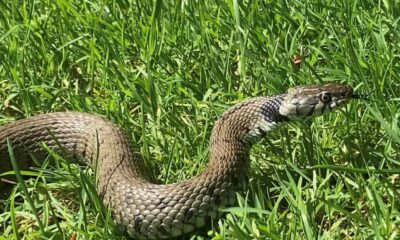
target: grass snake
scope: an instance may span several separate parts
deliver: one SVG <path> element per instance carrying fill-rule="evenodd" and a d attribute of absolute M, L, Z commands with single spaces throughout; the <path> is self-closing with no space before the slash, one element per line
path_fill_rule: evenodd
<path fill-rule="evenodd" d="M 76 156 L 87 161 L 89 165 L 97 167 L 97 189 L 105 204 L 112 210 L 113 216 L 121 230 L 136 239 L 156 239 L 176 237 L 190 232 L 205 225 L 206 220 L 217 217 L 217 207 L 235 205 L 235 192 L 246 178 L 246 170 L 249 164 L 249 155 L 251 147 L 257 140 L 279 125 L 298 119 L 320 115 L 340 107 L 356 96 L 349 85 L 334 83 L 320 84 L 300 86 L 290 89 L 284 94 L 271 97 L 256 97 L 243 102 L 227 110 L 215 124 L 211 134 L 209 163 L 201 174 L 185 181 L 164 185 L 151 183 L 146 176 L 141 156 L 133 152 L 129 139 L 119 127 L 100 116 L 75 112 L 61 112 L 45 114 L 13 122 L 0 128 L 0 172 L 12 169 L 7 148 L 7 139 L 11 142 L 16 157 L 22 166 L 31 154 L 38 159 L 44 158 L 48 153 L 42 146 L 43 142 L 52 149 L 64 151 L 70 157 Z"/>

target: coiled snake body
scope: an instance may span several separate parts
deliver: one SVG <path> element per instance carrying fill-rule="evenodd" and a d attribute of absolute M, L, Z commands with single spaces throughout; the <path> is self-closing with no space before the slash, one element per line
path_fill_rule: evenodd
<path fill-rule="evenodd" d="M 211 139 L 210 162 L 201 174 L 188 180 L 174 184 L 160 185 L 150 183 L 145 177 L 141 156 L 133 153 L 128 139 L 117 126 L 98 116 L 74 112 L 65 112 L 45 114 L 15 122 L 0 128 L 0 171 L 12 170 L 7 151 L 7 139 L 11 142 L 16 158 L 21 161 L 28 158 L 28 153 L 35 155 L 39 160 L 49 153 L 41 147 L 42 142 L 54 149 L 60 148 L 70 156 L 78 156 L 87 160 L 92 167 L 97 166 L 98 182 L 98 192 L 103 197 L 105 204 L 112 209 L 113 215 L 120 228 L 134 238 L 141 239 L 155 239 L 175 237 L 189 232 L 204 225 L 207 219 L 216 217 L 218 207 L 234 204 L 233 192 L 243 179 L 248 164 L 250 147 L 260 137 L 278 125 L 299 118 L 319 115 L 341 106 L 354 96 L 352 88 L 347 85 L 330 83 L 297 87 L 286 93 L 275 97 L 257 97 L 232 107 L 218 120 L 213 129 Z"/>

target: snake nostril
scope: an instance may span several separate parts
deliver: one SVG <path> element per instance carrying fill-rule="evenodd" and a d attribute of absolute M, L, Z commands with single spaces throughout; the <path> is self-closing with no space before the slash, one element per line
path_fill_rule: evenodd
<path fill-rule="evenodd" d="M 342 97 L 346 97 L 351 96 L 353 95 L 353 91 L 352 87 L 348 86 L 345 86 L 342 90 L 341 92 L 340 90 L 340 94 Z"/>

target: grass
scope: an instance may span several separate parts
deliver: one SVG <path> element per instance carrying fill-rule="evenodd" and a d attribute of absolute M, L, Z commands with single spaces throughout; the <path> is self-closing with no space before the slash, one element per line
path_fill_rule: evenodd
<path fill-rule="evenodd" d="M 333 81 L 349 83 L 361 93 L 368 94 L 370 101 L 355 101 L 342 111 L 310 121 L 291 125 L 274 132 L 253 149 L 251 179 L 248 192 L 238 194 L 238 207 L 220 210 L 228 215 L 191 238 L 236 239 L 400 239 L 400 200 L 400 4 L 399 0 L 319 1 L 246 1 L 228 0 L 217 4 L 211 1 L 127 1 L 111 0 L 89 1 L 64 0 L 22 1 L 0 1 L 0 124 L 46 112 L 71 110 L 101 114 L 130 132 L 134 143 L 143 155 L 150 172 L 157 182 L 168 183 L 187 179 L 201 172 L 207 162 L 210 133 L 214 122 L 229 106 L 253 96 L 278 94 L 295 85 Z M 0 239 L 123 239 L 93 188 L 93 171 L 65 163 L 60 156 L 53 154 L 41 166 L 19 173 L 33 177 L 26 181 L 19 181 L 7 199 L 0 200 Z M 61 159 L 54 165 L 49 164 L 52 159 Z"/>

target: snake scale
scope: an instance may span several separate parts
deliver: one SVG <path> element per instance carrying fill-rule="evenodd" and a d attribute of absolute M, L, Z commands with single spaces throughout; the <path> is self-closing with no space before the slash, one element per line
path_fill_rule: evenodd
<path fill-rule="evenodd" d="M 119 227 L 131 237 L 137 239 L 156 239 L 176 237 L 190 232 L 205 225 L 207 220 L 217 217 L 217 208 L 235 204 L 235 192 L 244 180 L 249 163 L 250 147 L 260 138 L 279 125 L 298 119 L 320 115 L 340 107 L 356 96 L 349 85 L 335 83 L 300 86 L 290 89 L 284 94 L 272 97 L 256 97 L 238 104 L 225 112 L 215 125 L 212 132 L 210 143 L 210 158 L 209 163 L 201 174 L 190 179 L 177 183 L 163 185 L 150 183 L 144 174 L 142 157 L 138 154 L 132 153 L 132 148 L 128 139 L 119 127 L 99 116 L 74 112 L 62 112 L 45 114 L 13 122 L 0 128 L 0 172 L 12 169 L 7 148 L 7 139 L 11 142 L 17 159 L 23 165 L 24 160 L 29 159 L 28 154 L 33 154 L 37 159 L 44 158 L 48 153 L 42 146 L 43 142 L 52 149 L 61 150 L 69 156 L 84 159 L 93 167 L 97 167 L 97 188 L 105 203 L 112 210 L 113 216 Z"/>

